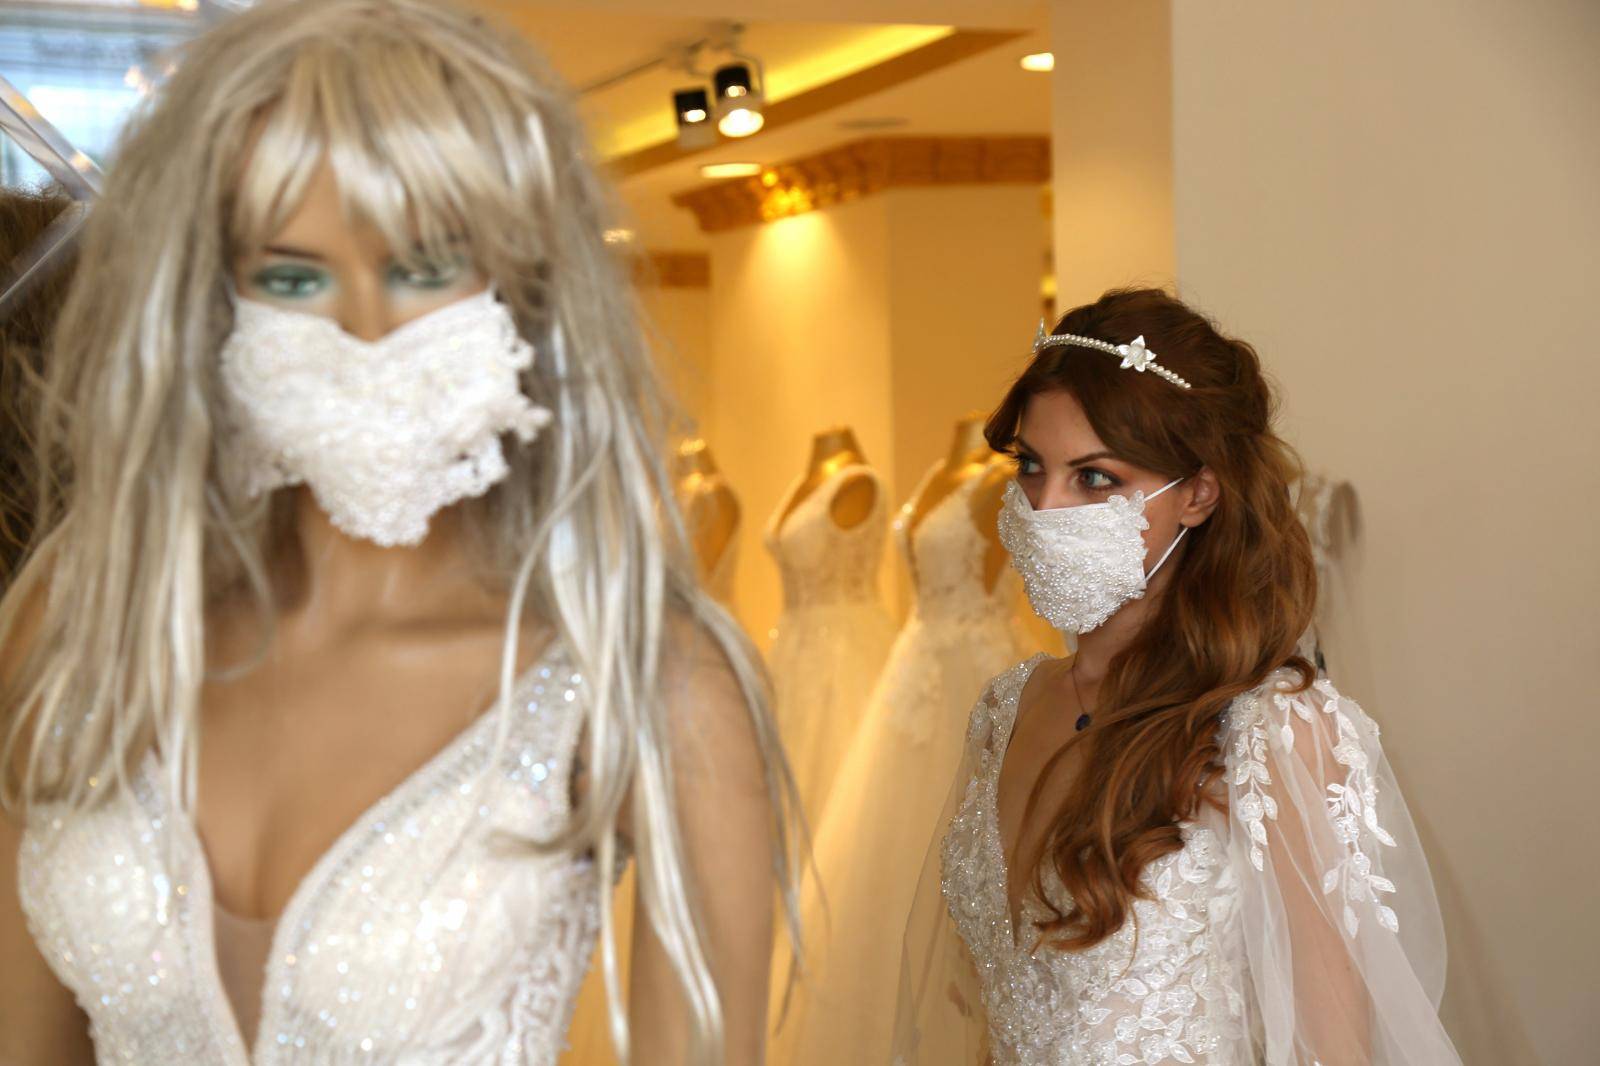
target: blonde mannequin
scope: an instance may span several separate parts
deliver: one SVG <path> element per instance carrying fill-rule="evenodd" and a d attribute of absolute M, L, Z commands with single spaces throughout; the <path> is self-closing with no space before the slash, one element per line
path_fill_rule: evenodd
<path fill-rule="evenodd" d="M 546 1066 L 553 1061 L 620 864 L 635 854 L 639 902 L 626 1007 L 616 976 L 609 919 L 601 922 L 614 1032 L 652 1063 L 750 1062 L 760 1055 L 774 872 L 791 868 L 787 778 L 749 641 L 695 581 L 689 546 L 659 514 L 671 492 L 662 431 L 672 422 L 604 230 L 613 220 L 566 92 L 519 37 L 443 0 L 278 0 L 225 20 L 192 43 L 175 75 L 132 123 L 86 231 L 80 267 L 46 366 L 39 451 L 73 476 L 43 496 L 34 548 L 0 606 L 0 1061 L 82 1061 L 91 1024 L 101 1058 L 210 1065 L 287 1054 L 297 1061 L 479 1062 L 489 1040 L 501 1061 Z M 538 356 L 514 389 L 555 416 L 536 440 L 504 435 L 498 479 L 434 510 L 419 544 L 389 548 L 347 533 L 303 485 L 255 495 L 225 475 L 236 414 L 218 380 L 248 301 L 291 319 L 351 346 L 418 337 L 406 327 L 474 299 Z M 257 1039 L 212 965 L 221 909 L 275 926 Z"/>

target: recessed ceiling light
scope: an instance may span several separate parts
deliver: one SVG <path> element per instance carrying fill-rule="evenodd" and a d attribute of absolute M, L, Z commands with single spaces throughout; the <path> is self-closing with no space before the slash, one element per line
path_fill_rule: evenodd
<path fill-rule="evenodd" d="M 712 179 L 747 177 L 758 175 L 763 171 L 763 164 L 752 162 L 727 162 L 702 165 L 699 170 L 702 177 Z"/>
<path fill-rule="evenodd" d="M 1052 52 L 1042 52 L 1025 55 L 1021 58 L 1020 63 L 1023 69 L 1032 72 L 1051 72 L 1054 68 L 1054 57 Z"/>

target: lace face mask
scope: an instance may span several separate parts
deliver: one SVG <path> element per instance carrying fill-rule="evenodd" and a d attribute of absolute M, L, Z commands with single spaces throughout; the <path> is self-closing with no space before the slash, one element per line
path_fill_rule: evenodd
<path fill-rule="evenodd" d="M 1161 558 L 1147 574 L 1144 569 L 1146 549 L 1141 533 L 1150 526 L 1143 513 L 1145 503 L 1183 481 L 1180 477 L 1148 496 L 1137 490 L 1130 499 L 1116 494 L 1103 503 L 1036 511 L 1015 480 L 1007 486 L 999 521 L 1000 538 L 1021 578 L 1034 611 L 1059 631 L 1075 634 L 1087 633 L 1100 625 L 1128 601 L 1142 597 L 1149 581 L 1167 560 L 1187 530 L 1183 527 Z"/>
<path fill-rule="evenodd" d="M 549 410 L 534 405 L 520 392 L 519 373 L 533 364 L 535 352 L 518 334 L 509 310 L 487 290 L 413 320 L 372 343 L 353 337 L 327 318 L 236 297 L 234 329 L 221 348 L 220 367 L 229 434 L 227 454 L 231 475 L 252 498 L 281 486 L 305 483 L 339 530 L 386 547 L 420 543 L 435 512 L 464 498 L 481 495 L 509 473 L 499 436 L 510 431 L 526 444 L 552 419 Z"/>

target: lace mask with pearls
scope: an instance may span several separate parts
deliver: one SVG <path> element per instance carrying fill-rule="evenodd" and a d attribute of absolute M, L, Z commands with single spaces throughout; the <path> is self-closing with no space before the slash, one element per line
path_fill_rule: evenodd
<path fill-rule="evenodd" d="M 526 444 L 552 419 L 549 410 L 532 404 L 520 389 L 519 375 L 533 364 L 535 350 L 519 335 L 509 310 L 488 289 L 417 318 L 372 342 L 353 337 L 327 318 L 236 297 L 234 329 L 220 349 L 220 372 L 228 425 L 226 454 L 230 475 L 249 497 L 303 482 L 340 531 L 387 547 L 420 543 L 435 512 L 461 499 L 481 495 L 509 473 L 499 436 L 509 431 Z"/>
<path fill-rule="evenodd" d="M 1161 558 L 1148 573 L 1143 569 L 1147 550 L 1141 533 L 1150 525 L 1143 512 L 1145 503 L 1183 481 L 1180 477 L 1148 496 L 1136 490 L 1131 498 L 1116 495 L 1101 503 L 1036 511 L 1015 480 L 1007 486 L 999 521 L 1000 538 L 1022 580 L 1032 607 L 1038 615 L 1063 633 L 1082 634 L 1097 628 L 1128 601 L 1143 597 L 1148 581 L 1167 560 L 1187 530 L 1183 526 Z"/>

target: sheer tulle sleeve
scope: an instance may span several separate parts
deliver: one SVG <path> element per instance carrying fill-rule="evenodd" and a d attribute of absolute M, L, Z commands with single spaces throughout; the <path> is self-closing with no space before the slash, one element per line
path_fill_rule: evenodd
<path fill-rule="evenodd" d="M 1241 880 L 1238 912 L 1246 1009 L 1264 1061 L 1275 1066 L 1429 1066 L 1460 1061 L 1436 1014 L 1446 968 L 1442 925 L 1426 861 L 1390 767 L 1381 752 L 1377 723 L 1324 679 L 1303 693 L 1290 693 L 1297 677 L 1281 675 L 1230 707 L 1224 737 L 1231 865 Z"/>

